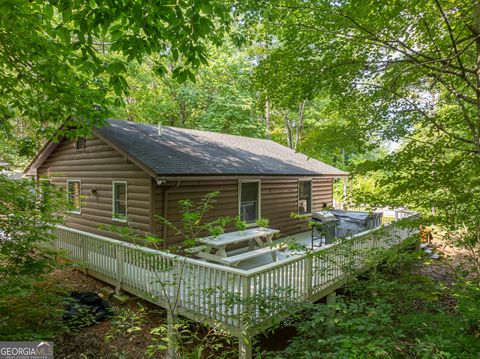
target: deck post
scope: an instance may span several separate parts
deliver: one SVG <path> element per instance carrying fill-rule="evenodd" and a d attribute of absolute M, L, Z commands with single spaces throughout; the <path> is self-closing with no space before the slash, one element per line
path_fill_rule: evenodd
<path fill-rule="evenodd" d="M 88 270 L 87 266 L 88 262 L 88 237 L 87 237 L 83 235 L 78 235 L 80 238 L 82 250 L 82 272 L 86 275 L 88 275 Z"/>
<path fill-rule="evenodd" d="M 244 333 L 238 337 L 239 341 L 239 359 L 252 359 L 253 347 L 251 339 L 248 334 Z"/>
<path fill-rule="evenodd" d="M 116 257 L 116 276 L 115 291 L 115 295 L 117 296 L 121 296 L 122 294 L 122 285 L 124 273 L 124 250 L 122 246 L 118 245 L 117 244 L 115 249 Z"/>
<path fill-rule="evenodd" d="M 326 326 L 329 332 L 335 327 L 334 319 L 335 315 L 335 309 L 336 308 L 332 307 L 328 309 L 328 319 L 326 323 Z M 326 304 L 330 306 L 333 306 L 336 302 L 336 292 L 334 291 L 326 296 Z"/>
<path fill-rule="evenodd" d="M 332 305 L 336 303 L 336 293 L 334 290 L 333 292 L 327 295 L 326 300 L 327 305 Z"/>

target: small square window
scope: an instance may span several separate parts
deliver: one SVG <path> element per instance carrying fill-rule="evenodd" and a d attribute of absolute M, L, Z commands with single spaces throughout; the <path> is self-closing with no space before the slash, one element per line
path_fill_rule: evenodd
<path fill-rule="evenodd" d="M 86 139 L 85 137 L 81 137 L 77 139 L 76 138 L 75 145 L 76 150 L 84 150 L 86 147 Z"/>

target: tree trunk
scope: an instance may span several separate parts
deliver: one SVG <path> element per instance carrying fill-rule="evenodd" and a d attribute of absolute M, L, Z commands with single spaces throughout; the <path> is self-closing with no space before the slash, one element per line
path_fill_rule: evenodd
<path fill-rule="evenodd" d="M 289 148 L 294 148 L 293 145 L 293 137 L 292 128 L 290 123 L 288 114 L 288 110 L 285 110 L 284 115 L 284 119 L 287 137 L 287 143 Z"/>
<path fill-rule="evenodd" d="M 477 123 L 476 130 L 474 136 L 478 154 L 480 154 L 480 36 L 480 1 L 477 0 L 476 2 L 473 21 L 473 31 L 476 38 L 476 82 L 477 88 L 476 95 L 477 117 Z"/>
<path fill-rule="evenodd" d="M 299 107 L 298 120 L 298 124 L 297 128 L 296 137 L 294 148 L 296 149 L 301 139 L 303 134 L 304 120 L 304 118 L 305 100 L 304 100 L 300 103 Z"/>
<path fill-rule="evenodd" d="M 181 101 L 180 104 L 180 111 L 181 121 L 182 127 L 185 127 L 186 122 L 187 118 L 186 110 L 186 106 L 185 102 Z"/>
<path fill-rule="evenodd" d="M 268 98 L 267 96 L 265 103 L 265 119 L 266 137 L 268 139 L 270 139 L 270 103 Z"/>

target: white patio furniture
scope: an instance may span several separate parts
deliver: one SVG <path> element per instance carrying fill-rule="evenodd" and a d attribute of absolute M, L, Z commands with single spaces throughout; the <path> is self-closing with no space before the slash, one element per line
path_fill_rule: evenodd
<path fill-rule="evenodd" d="M 278 230 L 266 228 L 253 228 L 248 230 L 225 233 L 217 237 L 205 237 L 197 240 L 204 246 L 195 254 L 199 257 L 212 261 L 225 264 L 231 266 L 236 266 L 242 261 L 260 256 L 264 254 L 271 253 L 273 261 L 276 261 L 276 252 L 282 248 L 278 245 L 274 245 L 272 240 L 275 234 L 279 233 Z M 241 243 L 248 243 L 248 251 L 243 253 L 229 256 L 226 251 L 226 246 Z M 256 244 L 259 248 L 255 249 Z"/>

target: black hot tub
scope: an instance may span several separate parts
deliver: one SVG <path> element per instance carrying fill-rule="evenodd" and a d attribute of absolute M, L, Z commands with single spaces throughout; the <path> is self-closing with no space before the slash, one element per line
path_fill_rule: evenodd
<path fill-rule="evenodd" d="M 337 237 L 345 237 L 349 236 L 372 229 L 379 227 L 381 225 L 383 213 L 379 212 L 351 211 L 337 210 L 331 210 L 330 212 L 339 220 L 337 226 Z"/>

